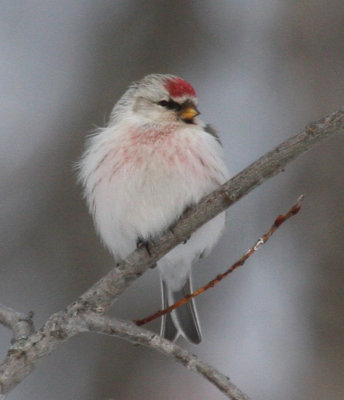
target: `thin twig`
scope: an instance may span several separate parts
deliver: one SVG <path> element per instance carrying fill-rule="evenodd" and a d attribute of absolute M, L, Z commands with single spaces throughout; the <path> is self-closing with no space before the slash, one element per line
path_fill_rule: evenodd
<path fill-rule="evenodd" d="M 34 314 L 30 312 L 28 315 L 16 311 L 10 308 L 0 304 L 0 323 L 8 328 L 12 331 L 13 335 L 13 341 L 25 339 L 29 337 L 34 331 L 34 327 L 32 319 Z"/>
<path fill-rule="evenodd" d="M 188 369 L 199 374 L 213 384 L 230 399 L 235 400 L 249 400 L 248 396 L 240 391 L 230 380 L 227 376 L 224 375 L 212 366 L 200 360 L 198 357 L 177 345 L 148 330 L 138 327 L 130 321 L 123 321 L 98 315 L 93 313 L 84 317 L 89 331 L 122 338 L 136 344 L 140 344 L 144 346 L 158 351 L 182 364 Z"/>
<path fill-rule="evenodd" d="M 252 255 L 264 244 L 265 244 L 275 231 L 286 221 L 291 217 L 297 214 L 301 208 L 301 203 L 304 197 L 303 195 L 298 198 L 296 203 L 292 206 L 286 214 L 282 214 L 277 217 L 268 232 L 261 236 L 251 248 L 237 261 L 228 269 L 223 273 L 218 275 L 212 280 L 202 287 L 187 295 L 179 301 L 164 309 L 160 310 L 149 316 L 141 319 L 135 320 L 134 322 L 137 326 L 141 326 L 150 322 L 170 312 L 188 302 L 202 293 L 211 288 L 212 288 L 240 266 L 244 265 L 248 258 Z"/>
<path fill-rule="evenodd" d="M 18 343 L 11 347 L 6 358 L 0 366 L 0 394 L 7 393 L 32 372 L 40 360 L 52 352 L 61 344 L 72 336 L 80 332 L 76 327 L 69 326 L 76 316 L 84 315 L 91 311 L 97 311 L 102 314 L 109 308 L 115 298 L 125 290 L 130 284 L 168 252 L 191 235 L 198 228 L 233 204 L 269 178 L 281 172 L 289 162 L 308 150 L 314 145 L 337 132 L 344 132 L 344 110 L 339 110 L 310 125 L 299 134 L 289 139 L 272 151 L 263 156 L 217 190 L 207 196 L 196 206 L 186 212 L 174 227 L 166 232 L 149 245 L 150 255 L 144 248 L 136 250 L 124 261 L 119 264 L 64 310 L 51 316 L 39 331 L 33 334 L 23 343 Z"/>

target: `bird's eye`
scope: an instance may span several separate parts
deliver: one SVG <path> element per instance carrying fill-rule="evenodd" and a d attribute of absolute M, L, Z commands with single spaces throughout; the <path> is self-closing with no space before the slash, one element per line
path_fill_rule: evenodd
<path fill-rule="evenodd" d="M 163 100 L 158 103 L 158 104 L 163 107 L 167 107 L 169 104 L 169 102 L 165 100 Z"/>
<path fill-rule="evenodd" d="M 157 103 L 161 106 L 166 108 L 170 110 L 180 111 L 182 107 L 181 105 L 171 99 L 169 101 L 163 100 Z"/>

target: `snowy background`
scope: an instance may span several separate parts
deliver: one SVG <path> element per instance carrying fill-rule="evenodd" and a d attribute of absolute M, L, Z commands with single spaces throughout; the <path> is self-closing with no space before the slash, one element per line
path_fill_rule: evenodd
<path fill-rule="evenodd" d="M 171 73 L 182 76 L 196 88 L 203 119 L 213 124 L 221 134 L 229 167 L 234 174 L 290 136 L 299 132 L 307 123 L 341 107 L 344 102 L 344 0 L 295 2 L 291 0 L 183 1 L 2 0 L 0 7 L 0 239 L 0 302 L 24 312 L 34 310 L 37 328 L 52 314 L 71 302 L 113 266 L 113 260 L 98 240 L 75 180 L 73 164 L 81 154 L 86 134 L 106 122 L 113 106 L 130 82 L 152 72 Z M 337 135 L 288 166 L 286 171 L 263 185 L 231 208 L 226 232 L 215 251 L 194 269 L 196 286 L 203 284 L 232 263 L 267 229 L 278 214 L 285 211 L 302 192 L 306 196 L 302 212 L 286 224 L 248 263 L 216 288 L 197 299 L 205 339 L 198 347 L 180 343 L 230 376 L 238 386 L 256 400 L 313 400 L 342 398 L 344 391 L 344 251 L 344 136 Z M 92 335 L 84 335 L 73 339 L 50 356 L 9 396 L 9 400 L 63 400 L 200 399 L 215 400 L 225 398 L 206 381 L 157 353 L 119 340 Z M 112 306 L 113 315 L 131 319 L 145 316 L 160 306 L 159 282 L 157 271 L 148 271 Z M 0 356 L 5 356 L 11 334 L 0 326 Z M 157 322 L 149 328 L 159 329 Z"/>

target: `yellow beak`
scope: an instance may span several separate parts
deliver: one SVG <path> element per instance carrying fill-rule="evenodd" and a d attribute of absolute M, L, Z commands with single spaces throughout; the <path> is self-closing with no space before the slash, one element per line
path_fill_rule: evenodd
<path fill-rule="evenodd" d="M 195 117 L 200 114 L 198 110 L 193 106 L 189 106 L 181 110 L 180 114 L 179 114 L 181 119 L 188 121 L 190 121 Z"/>

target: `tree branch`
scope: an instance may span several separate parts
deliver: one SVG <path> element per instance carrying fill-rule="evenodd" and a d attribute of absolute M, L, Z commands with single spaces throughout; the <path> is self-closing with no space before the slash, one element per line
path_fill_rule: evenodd
<path fill-rule="evenodd" d="M 0 304 L 0 323 L 8 328 L 12 331 L 13 335 L 13 342 L 19 340 L 28 338 L 34 331 L 34 327 L 32 319 L 33 317 L 33 313 L 29 313 L 28 315 L 18 312 L 10 308 Z"/>
<path fill-rule="evenodd" d="M 213 384 L 230 399 L 235 400 L 249 400 L 248 396 L 241 392 L 230 380 L 230 379 L 214 368 L 186 350 L 175 344 L 148 330 L 138 327 L 130 321 L 125 321 L 106 317 L 94 314 L 88 314 L 83 318 L 89 331 L 117 337 L 124 339 L 132 343 L 141 345 L 156 350 L 182 364 L 189 370 L 199 374 Z"/>
<path fill-rule="evenodd" d="M 124 261 L 120 263 L 102 279 L 81 297 L 81 300 L 97 307 L 108 308 L 114 298 L 123 292 L 128 286 L 174 247 L 188 238 L 192 232 L 196 231 L 201 226 L 225 210 L 268 179 L 283 171 L 287 164 L 319 142 L 338 132 L 344 132 L 344 108 L 329 115 L 314 123 L 309 124 L 301 133 L 290 138 L 246 168 L 218 189 L 202 199 L 200 203 L 189 209 L 171 229 L 149 244 L 150 255 L 144 248 L 135 251 Z"/>
<path fill-rule="evenodd" d="M 344 131 L 344 110 L 339 110 L 310 125 L 301 133 L 289 139 L 272 151 L 263 156 L 217 190 L 207 196 L 196 206 L 186 212 L 171 230 L 169 230 L 150 244 L 150 254 L 143 248 L 136 250 L 124 261 L 120 263 L 74 302 L 64 310 L 51 316 L 39 331 L 30 335 L 27 340 L 16 342 L 10 349 L 7 356 L 0 367 L 0 394 L 7 393 L 29 374 L 36 366 L 41 359 L 52 352 L 57 346 L 76 334 L 82 332 L 81 328 L 72 323 L 75 318 L 86 314 L 91 311 L 102 314 L 108 309 L 114 298 L 123 292 L 138 277 L 174 247 L 189 237 L 192 232 L 233 204 L 269 178 L 281 172 L 288 163 L 317 143 L 335 133 Z"/>

